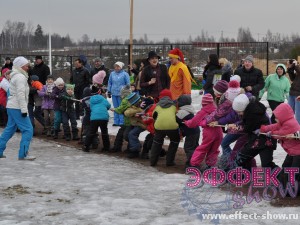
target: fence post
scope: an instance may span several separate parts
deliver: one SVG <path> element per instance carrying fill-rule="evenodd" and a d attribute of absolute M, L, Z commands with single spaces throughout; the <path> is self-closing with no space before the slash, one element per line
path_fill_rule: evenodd
<path fill-rule="evenodd" d="M 217 43 L 217 55 L 219 59 L 220 53 L 220 43 Z"/>
<path fill-rule="evenodd" d="M 102 44 L 100 44 L 99 47 L 99 55 L 102 60 Z"/>
<path fill-rule="evenodd" d="M 128 46 L 128 64 L 127 65 L 130 65 L 130 56 L 132 53 L 130 50 L 130 43 Z M 126 68 L 128 66 L 124 67 Z"/>
<path fill-rule="evenodd" d="M 73 57 L 71 55 L 70 57 L 70 77 L 72 75 L 73 61 Z"/>
<path fill-rule="evenodd" d="M 269 44 L 267 41 L 267 50 L 266 48 L 267 52 L 267 64 L 266 62 L 267 66 L 267 70 L 266 68 L 267 74 L 266 75 L 270 74 L 269 73 Z"/>

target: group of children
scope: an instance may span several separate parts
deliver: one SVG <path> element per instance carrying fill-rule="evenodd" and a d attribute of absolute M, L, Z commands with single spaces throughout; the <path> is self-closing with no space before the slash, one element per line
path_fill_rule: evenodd
<path fill-rule="evenodd" d="M 102 151 L 118 152 L 122 150 L 124 140 L 128 142 L 126 150 L 129 158 L 139 157 L 150 160 L 150 166 L 156 166 L 160 157 L 166 155 L 166 166 L 174 166 L 176 154 L 180 141 L 184 137 L 184 149 L 186 156 L 186 167 L 197 167 L 202 170 L 216 166 L 226 170 L 241 166 L 248 169 L 256 165 L 254 157 L 259 154 L 261 159 L 262 166 L 274 168 L 278 166 L 273 161 L 273 152 L 277 145 L 277 139 L 287 153 L 283 166 L 288 167 L 300 167 L 300 146 L 299 135 L 300 127 L 294 116 L 293 111 L 289 105 L 285 103 L 280 104 L 273 112 L 277 123 L 273 124 L 266 111 L 266 107 L 249 93 L 245 93 L 244 89 L 240 88 L 240 77 L 236 75 L 232 76 L 229 82 L 222 80 L 218 81 L 213 87 L 214 97 L 210 94 L 203 95 L 201 110 L 196 113 L 192 105 L 191 95 L 182 95 L 176 101 L 172 100 L 172 93 L 167 89 L 162 90 L 156 103 L 152 97 L 141 97 L 134 87 L 127 85 L 122 88 L 120 93 L 122 101 L 119 107 L 113 109 L 106 98 L 106 90 L 102 83 L 106 75 L 105 71 L 100 71 L 92 77 L 93 85 L 84 89 L 83 99 L 74 99 L 74 85 L 66 84 L 62 78 L 55 79 L 49 74 L 45 86 L 40 83 L 37 76 L 31 76 L 30 84 L 31 88 L 30 93 L 34 103 L 34 107 L 29 105 L 29 114 L 40 122 L 44 128 L 44 134 L 57 140 L 62 125 L 65 139 L 68 141 L 73 140 L 80 140 L 83 151 L 87 152 L 92 148 L 97 149 L 99 145 L 98 130 L 100 126 L 103 147 Z M 120 126 L 112 148 L 111 148 L 108 128 L 109 110 L 124 116 L 124 124 Z M 78 135 L 78 130 L 74 105 L 75 101 L 80 101 L 84 109 L 84 114 L 82 121 L 81 135 Z M 149 131 L 142 146 L 138 136 L 145 131 Z M 169 137 L 169 145 L 167 151 L 163 150 L 164 138 Z M 200 132 L 202 126 L 202 141 L 199 146 Z M 219 160 L 219 145 L 223 151 Z M 9 73 L 5 73 L 4 79 L 9 80 Z M 2 79 L 1 83 L 4 88 L 6 84 Z M 229 146 L 236 141 L 233 149 Z M 226 136 L 222 135 L 226 128 Z"/>

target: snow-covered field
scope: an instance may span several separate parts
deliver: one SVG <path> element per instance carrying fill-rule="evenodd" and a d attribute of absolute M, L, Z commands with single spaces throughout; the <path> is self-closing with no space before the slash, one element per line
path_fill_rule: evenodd
<path fill-rule="evenodd" d="M 182 195 L 187 180 L 189 176 L 184 174 L 165 174 L 153 168 L 134 163 L 125 159 L 99 154 L 87 154 L 74 148 L 59 145 L 54 142 L 41 140 L 34 138 L 31 145 L 31 154 L 38 158 L 34 161 L 17 161 L 17 152 L 21 135 L 17 133 L 9 142 L 5 152 L 7 159 L 0 159 L 0 225 L 23 224 L 21 225 L 37 224 L 96 225 L 100 224 L 107 225 L 172 225 L 183 224 L 187 225 L 202 224 L 211 224 L 209 220 L 199 220 L 195 214 L 189 215 L 187 208 L 182 208 L 181 203 L 189 204 L 187 194 Z M 242 210 L 244 214 L 256 213 L 262 215 L 268 211 L 273 214 L 280 213 L 299 213 L 299 208 L 295 207 L 275 208 L 268 201 L 257 203 L 245 204 Z M 282 224 L 282 223 L 299 225 L 299 220 L 241 220 L 229 220 L 220 220 L 220 224 Z M 214 202 L 223 201 L 227 193 L 224 189 L 203 187 L 198 190 L 198 197 L 205 198 L 209 195 Z M 279 148 L 275 153 L 275 162 L 281 165 L 285 155 L 283 149 Z M 193 91 L 193 99 L 195 108 L 199 109 L 201 96 Z M 227 213 L 233 213 L 237 210 L 232 210 Z"/>

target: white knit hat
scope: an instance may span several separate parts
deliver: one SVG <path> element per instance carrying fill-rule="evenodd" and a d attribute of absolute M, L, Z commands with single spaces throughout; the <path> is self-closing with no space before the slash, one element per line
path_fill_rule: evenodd
<path fill-rule="evenodd" d="M 13 66 L 17 68 L 20 68 L 29 63 L 29 61 L 25 58 L 22 56 L 18 56 L 20 57 L 15 58 L 13 62 Z"/>
<path fill-rule="evenodd" d="M 241 77 L 238 75 L 234 75 L 230 77 L 230 81 L 235 80 L 239 82 L 240 84 L 241 80 Z"/>
<path fill-rule="evenodd" d="M 63 84 L 64 84 L 64 82 L 62 78 L 60 77 L 56 79 L 54 83 L 56 87 L 57 86 Z"/>
<path fill-rule="evenodd" d="M 241 94 L 239 95 L 233 100 L 232 107 L 235 111 L 242 112 L 244 111 L 249 103 L 249 99 L 246 94 Z"/>
<path fill-rule="evenodd" d="M 124 63 L 119 61 L 114 64 L 114 65 L 118 65 L 121 69 L 124 67 Z"/>

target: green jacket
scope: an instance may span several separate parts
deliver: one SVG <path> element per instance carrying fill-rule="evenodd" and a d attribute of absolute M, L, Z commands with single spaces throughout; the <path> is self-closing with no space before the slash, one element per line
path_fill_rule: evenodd
<path fill-rule="evenodd" d="M 289 79 L 284 75 L 283 74 L 280 78 L 277 73 L 273 74 L 271 74 L 266 78 L 264 87 L 260 92 L 259 97 L 261 98 L 266 90 L 267 92 L 267 100 L 271 100 L 279 102 L 284 102 L 286 98 L 288 98 L 289 93 L 291 85 Z M 278 64 L 276 68 L 276 71 L 279 66 L 283 67 L 286 73 L 286 67 L 282 64 Z"/>
<path fill-rule="evenodd" d="M 176 111 L 177 111 L 176 107 L 172 101 L 170 99 L 166 98 L 162 98 L 157 104 L 156 109 L 155 107 L 153 114 L 153 118 L 155 119 L 154 128 L 158 130 L 174 130 L 178 129 L 179 126 L 177 122 L 176 121 Z"/>
<path fill-rule="evenodd" d="M 125 98 L 123 98 L 119 107 L 115 108 L 114 111 L 119 114 L 124 114 L 124 113 L 131 105 L 127 99 Z M 125 126 L 129 126 L 131 125 L 130 120 L 128 117 L 124 115 L 124 124 Z"/>

